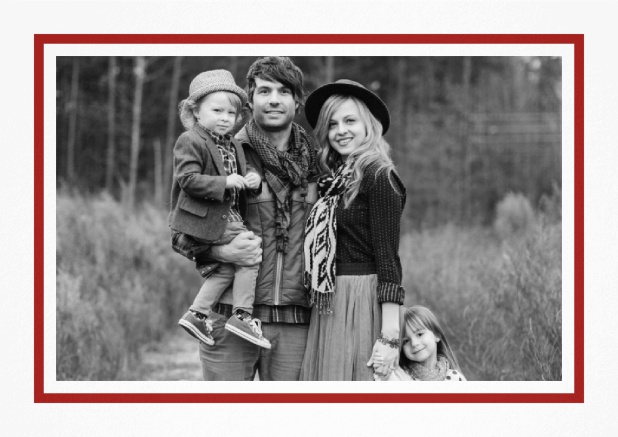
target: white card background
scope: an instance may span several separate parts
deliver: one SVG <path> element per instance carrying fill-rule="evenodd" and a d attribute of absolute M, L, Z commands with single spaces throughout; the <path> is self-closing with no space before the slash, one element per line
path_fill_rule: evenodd
<path fill-rule="evenodd" d="M 382 435 L 386 433 L 482 435 L 593 435 L 615 431 L 612 396 L 616 387 L 612 374 L 616 358 L 616 320 L 612 313 L 617 304 L 616 267 L 614 245 L 616 237 L 616 185 L 613 161 L 616 140 L 611 129 L 616 112 L 616 64 L 609 41 L 615 39 L 609 3 L 552 1 L 530 3 L 518 2 L 416 2 L 308 1 L 298 4 L 276 1 L 178 2 L 26 2 L 11 2 L 3 7 L 3 100 L 2 121 L 5 156 L 2 162 L 3 201 L 2 240 L 5 250 L 0 268 L 4 294 L 1 307 L 3 358 L 1 365 L 3 418 L 0 422 L 2 435 L 173 435 L 177 433 L 215 434 L 322 435 Z M 585 63 L 586 74 L 585 179 L 586 218 L 585 347 L 585 404 L 324 404 L 298 405 L 252 404 L 33 404 L 33 263 L 32 259 L 33 175 L 33 37 L 35 33 L 568 33 L 586 34 Z M 147 53 L 125 45 L 108 54 L 179 55 L 172 46 L 160 46 Z M 238 54 L 272 54 L 269 47 L 239 47 Z M 490 54 L 496 48 L 477 46 L 465 48 L 467 54 Z M 308 46 L 300 54 L 324 54 L 324 48 Z M 83 47 L 84 54 L 107 54 L 104 48 Z M 297 48 L 277 46 L 278 53 L 294 55 Z M 444 53 L 433 48 L 410 55 Z M 463 54 L 461 46 L 453 47 L 453 54 Z M 566 278 L 569 265 L 564 258 L 563 267 Z M 47 220 L 55 220 L 53 214 L 46 214 Z"/>

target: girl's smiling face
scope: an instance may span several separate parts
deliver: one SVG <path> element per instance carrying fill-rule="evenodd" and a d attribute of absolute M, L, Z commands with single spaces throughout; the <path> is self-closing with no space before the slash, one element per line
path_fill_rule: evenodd
<path fill-rule="evenodd" d="M 430 369 L 434 369 L 437 364 L 437 353 L 439 338 L 430 330 L 424 327 L 414 327 L 406 323 L 405 332 L 403 339 L 403 351 L 406 357 L 410 360 L 421 364 Z"/>
<path fill-rule="evenodd" d="M 328 140 L 331 147 L 337 151 L 342 157 L 346 158 L 360 146 L 364 142 L 367 135 L 367 128 L 360 115 L 359 109 L 354 101 L 349 99 L 344 102 L 335 110 L 328 123 Z"/>

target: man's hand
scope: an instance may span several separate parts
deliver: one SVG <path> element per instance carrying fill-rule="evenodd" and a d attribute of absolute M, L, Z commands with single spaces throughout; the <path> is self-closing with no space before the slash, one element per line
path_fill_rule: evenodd
<path fill-rule="evenodd" d="M 256 189 L 260 186 L 261 182 L 261 178 L 258 174 L 254 172 L 249 172 L 244 178 L 245 183 L 245 187 L 249 189 Z"/>
<path fill-rule="evenodd" d="M 257 237 L 253 232 L 247 231 L 238 235 L 229 243 L 225 245 L 218 245 L 212 246 L 210 253 L 210 257 L 215 260 L 241 266 L 251 266 L 260 263 L 262 258 L 261 238 Z"/>
<path fill-rule="evenodd" d="M 245 188 L 245 178 L 238 174 L 232 174 L 226 177 L 226 184 L 225 188 L 228 189 L 236 188 L 240 190 Z"/>

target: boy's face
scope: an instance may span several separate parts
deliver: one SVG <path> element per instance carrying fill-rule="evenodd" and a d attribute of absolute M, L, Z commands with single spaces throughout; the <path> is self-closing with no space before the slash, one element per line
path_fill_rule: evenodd
<path fill-rule="evenodd" d="M 298 104 L 295 100 L 292 89 L 284 85 L 277 81 L 269 81 L 259 78 L 255 78 L 256 85 L 254 90 L 252 107 L 254 121 L 265 131 L 282 131 L 290 128 L 294 118 Z"/>
<path fill-rule="evenodd" d="M 232 103 L 227 92 L 220 91 L 209 94 L 203 99 L 198 108 L 194 111 L 194 115 L 198 121 L 200 125 L 218 134 L 224 135 L 230 132 L 234 126 L 237 118 L 237 109 Z"/>

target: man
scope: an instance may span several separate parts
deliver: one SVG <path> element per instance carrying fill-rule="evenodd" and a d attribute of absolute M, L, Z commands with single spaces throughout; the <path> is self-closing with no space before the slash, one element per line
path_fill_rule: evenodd
<path fill-rule="evenodd" d="M 253 317 L 262 321 L 262 334 L 271 342 L 271 350 L 264 349 L 244 340 L 224 329 L 225 320 L 232 315 L 231 292 L 227 290 L 214 310 L 217 314 L 212 314 L 214 346 L 199 344 L 204 380 L 253 380 L 257 370 L 260 380 L 289 381 L 298 379 L 306 344 L 310 314 L 308 294 L 302 282 L 304 226 L 313 204 L 317 200 L 316 173 L 316 150 L 311 138 L 293 119 L 304 102 L 303 75 L 299 68 L 287 57 L 263 57 L 255 61 L 248 70 L 246 87 L 253 118 L 235 137 L 242 143 L 247 160 L 259 173 L 262 179 L 262 186 L 253 194 L 248 195 L 245 222 L 251 233 L 241 234 L 228 245 L 212 247 L 208 254 L 209 259 L 247 265 L 261 261 L 256 287 Z M 215 266 L 211 265 L 201 269 L 203 275 L 207 275 Z"/>

